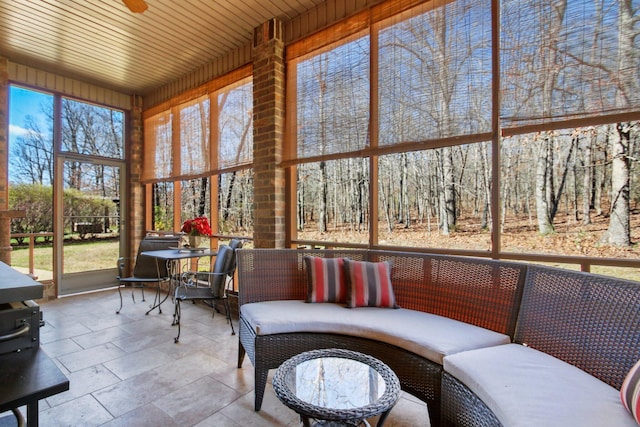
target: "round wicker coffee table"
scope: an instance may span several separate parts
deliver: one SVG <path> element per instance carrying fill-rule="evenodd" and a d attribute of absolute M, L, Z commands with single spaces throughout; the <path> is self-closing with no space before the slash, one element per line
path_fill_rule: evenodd
<path fill-rule="evenodd" d="M 304 426 L 311 426 L 311 420 L 315 420 L 315 426 L 330 426 L 347 425 L 356 426 L 369 425 L 366 419 L 381 414 L 377 426 L 382 426 L 387 416 L 400 396 L 400 383 L 394 372 L 385 364 L 376 358 L 357 352 L 340 349 L 324 349 L 305 352 L 288 359 L 276 371 L 273 378 L 273 387 L 277 396 L 284 404 L 298 413 Z"/>

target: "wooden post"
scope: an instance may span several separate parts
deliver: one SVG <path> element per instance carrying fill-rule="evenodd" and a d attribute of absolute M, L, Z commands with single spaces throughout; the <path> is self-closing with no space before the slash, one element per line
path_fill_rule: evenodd
<path fill-rule="evenodd" d="M 12 248 L 10 243 L 11 235 L 11 219 L 14 218 L 25 217 L 26 215 L 25 211 L 17 210 L 4 210 L 0 212 L 0 260 L 6 264 L 11 266 L 11 254 Z"/>

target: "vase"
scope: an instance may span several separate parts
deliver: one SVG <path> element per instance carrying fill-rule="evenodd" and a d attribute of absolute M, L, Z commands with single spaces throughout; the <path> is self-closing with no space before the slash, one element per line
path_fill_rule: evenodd
<path fill-rule="evenodd" d="M 197 248 L 202 246 L 204 242 L 205 238 L 201 236 L 188 236 L 188 239 L 189 247 L 193 248 Z"/>

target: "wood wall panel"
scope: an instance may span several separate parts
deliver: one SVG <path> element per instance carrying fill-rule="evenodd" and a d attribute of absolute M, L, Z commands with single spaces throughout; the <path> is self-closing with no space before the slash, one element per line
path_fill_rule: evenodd
<path fill-rule="evenodd" d="M 8 70 L 9 80 L 13 83 L 44 89 L 71 97 L 79 98 L 107 106 L 123 110 L 130 110 L 131 106 L 131 98 L 129 94 L 124 94 L 52 73 L 40 70 L 19 64 L 8 62 Z"/>
<path fill-rule="evenodd" d="M 158 105 L 184 92 L 232 71 L 237 68 L 251 63 L 252 53 L 251 42 L 246 44 L 211 62 L 148 94 L 144 98 L 144 110 Z M 316 32 L 340 20 L 350 16 L 364 9 L 382 2 L 384 0 L 326 0 L 310 11 L 303 14 L 292 20 L 284 22 L 284 39 L 286 45 Z"/>

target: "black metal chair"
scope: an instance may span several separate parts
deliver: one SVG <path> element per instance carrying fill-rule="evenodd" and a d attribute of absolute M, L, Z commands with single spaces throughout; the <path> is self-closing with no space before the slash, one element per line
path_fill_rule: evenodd
<path fill-rule="evenodd" d="M 174 324 L 178 324 L 178 334 L 174 340 L 177 344 L 179 340 L 181 329 L 180 323 L 181 309 L 181 302 L 189 300 L 193 301 L 197 300 L 201 300 L 208 303 L 212 308 L 212 316 L 215 315 L 216 308 L 215 301 L 222 301 L 225 312 L 226 318 L 231 327 L 232 335 L 235 335 L 235 331 L 231 317 L 230 308 L 227 296 L 227 283 L 229 278 L 233 279 L 236 266 L 235 257 L 235 250 L 231 246 L 221 245 L 218 250 L 217 256 L 212 269 L 210 272 L 186 272 L 181 275 L 181 284 L 175 289 L 175 303 Z M 241 242 L 233 244 L 237 248 L 243 246 Z"/>
<path fill-rule="evenodd" d="M 156 295 L 153 306 L 145 313 L 149 314 L 156 306 L 161 314 L 161 304 L 158 304 L 160 296 L 160 287 L 161 283 L 169 280 L 167 266 L 163 263 L 157 263 L 155 258 L 140 254 L 143 252 L 169 249 L 173 247 L 179 247 L 181 244 L 181 235 L 174 235 L 148 236 L 144 237 L 139 246 L 132 275 L 128 277 L 124 277 L 127 258 L 122 257 L 118 259 L 118 288 L 120 299 L 120 307 L 116 310 L 116 314 L 119 314 L 123 305 L 121 288 L 125 286 L 132 288 L 132 298 L 135 304 L 135 297 L 133 289 L 140 288 L 142 293 L 142 301 L 145 301 L 144 290 L 145 287 L 154 287 L 156 290 Z"/>
<path fill-rule="evenodd" d="M 232 272 L 229 276 L 230 280 L 227 281 L 226 286 L 226 291 L 233 290 L 234 277 L 235 279 L 236 260 L 235 251 L 243 247 L 243 241 L 239 239 L 231 239 L 228 246 L 234 250 Z"/>

